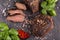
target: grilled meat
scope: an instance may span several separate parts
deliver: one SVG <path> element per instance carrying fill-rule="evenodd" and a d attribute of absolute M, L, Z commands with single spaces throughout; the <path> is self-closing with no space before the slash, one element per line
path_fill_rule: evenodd
<path fill-rule="evenodd" d="M 38 15 L 33 18 L 33 19 L 29 21 L 31 26 L 30 26 L 29 30 L 30 28 L 31 33 L 35 36 L 44 37 L 47 33 L 53 29 L 53 21 L 51 16 L 45 15 Z"/>
<path fill-rule="evenodd" d="M 16 2 L 16 4 L 15 4 L 18 9 L 22 10 L 26 10 L 27 9 L 25 5 L 21 3 Z"/>
<path fill-rule="evenodd" d="M 15 16 L 8 16 L 7 19 L 8 21 L 19 22 L 23 22 L 25 20 L 25 16 L 21 15 L 17 15 Z"/>
<path fill-rule="evenodd" d="M 24 0 L 25 3 L 29 5 L 27 6 L 30 6 L 30 8 L 34 14 L 36 12 L 39 10 L 39 0 Z"/>
<path fill-rule="evenodd" d="M 8 14 L 13 15 L 17 14 L 25 16 L 24 12 L 21 10 L 8 10 Z"/>

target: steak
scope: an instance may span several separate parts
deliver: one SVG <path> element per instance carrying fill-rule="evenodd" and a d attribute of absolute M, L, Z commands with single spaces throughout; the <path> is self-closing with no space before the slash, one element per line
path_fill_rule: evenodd
<path fill-rule="evenodd" d="M 48 32 L 52 30 L 54 26 L 53 25 L 53 21 L 51 16 L 45 15 L 40 15 L 42 14 L 36 16 L 31 20 L 29 21 L 30 25 L 31 25 L 29 29 L 33 35 L 39 37 L 37 36 L 42 37 L 43 37 L 48 33 L 50 33 Z"/>
<path fill-rule="evenodd" d="M 25 20 L 25 16 L 21 15 L 16 15 L 14 16 L 7 16 L 7 20 L 9 21 L 16 22 L 23 22 Z"/>
<path fill-rule="evenodd" d="M 37 12 L 39 9 L 39 0 L 24 0 L 25 3 L 29 6 L 33 13 Z"/>

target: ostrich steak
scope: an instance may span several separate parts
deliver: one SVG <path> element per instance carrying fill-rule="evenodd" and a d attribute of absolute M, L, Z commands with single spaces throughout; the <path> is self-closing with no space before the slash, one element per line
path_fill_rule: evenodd
<path fill-rule="evenodd" d="M 39 0 L 24 0 L 25 3 L 29 6 L 33 13 L 37 12 L 39 9 Z"/>
<path fill-rule="evenodd" d="M 47 33 L 53 29 L 53 21 L 51 16 L 45 15 L 38 15 L 36 16 L 32 19 L 30 21 L 30 25 L 31 25 L 29 29 L 30 29 L 30 30 L 33 35 L 39 37 L 37 36 L 42 37 L 44 37 Z"/>

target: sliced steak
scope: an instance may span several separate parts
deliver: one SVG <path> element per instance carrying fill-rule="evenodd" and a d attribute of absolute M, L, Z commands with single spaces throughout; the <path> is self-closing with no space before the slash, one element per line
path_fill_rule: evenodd
<path fill-rule="evenodd" d="M 39 15 L 35 16 L 31 21 L 30 19 L 30 25 L 31 25 L 29 29 L 34 36 L 44 37 L 48 32 L 49 34 L 49 30 L 50 32 L 53 28 L 53 21 L 51 16 L 45 15 Z"/>
<path fill-rule="evenodd" d="M 8 10 L 8 14 L 13 15 L 17 14 L 25 16 L 24 12 L 21 10 Z"/>
<path fill-rule="evenodd" d="M 37 12 L 39 9 L 39 0 L 24 0 L 25 3 L 28 4 L 28 7 L 29 5 L 33 13 Z"/>
<path fill-rule="evenodd" d="M 17 2 L 16 1 L 15 5 L 18 9 L 22 10 L 26 10 L 27 9 L 25 5 L 21 3 Z"/>
<path fill-rule="evenodd" d="M 16 15 L 14 16 L 7 16 L 7 20 L 9 21 L 16 22 L 23 22 L 25 20 L 25 16 L 21 15 Z"/>

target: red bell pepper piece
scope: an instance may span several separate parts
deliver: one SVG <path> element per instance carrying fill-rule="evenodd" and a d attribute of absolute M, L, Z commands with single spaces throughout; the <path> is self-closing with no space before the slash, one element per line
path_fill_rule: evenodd
<path fill-rule="evenodd" d="M 25 32 L 22 30 L 18 30 L 19 37 L 23 39 L 29 38 L 29 33 Z"/>

